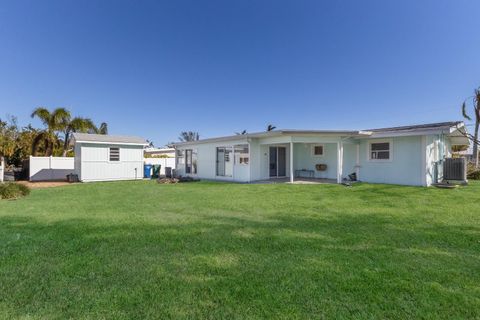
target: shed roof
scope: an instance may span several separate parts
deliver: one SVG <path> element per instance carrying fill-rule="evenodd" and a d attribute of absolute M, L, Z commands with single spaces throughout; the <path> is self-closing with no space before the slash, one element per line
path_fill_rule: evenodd
<path fill-rule="evenodd" d="M 148 145 L 147 141 L 141 137 L 131 136 L 109 135 L 94 134 L 82 133 L 74 133 L 73 138 L 76 142 L 95 143 L 118 144 L 141 145 Z"/>

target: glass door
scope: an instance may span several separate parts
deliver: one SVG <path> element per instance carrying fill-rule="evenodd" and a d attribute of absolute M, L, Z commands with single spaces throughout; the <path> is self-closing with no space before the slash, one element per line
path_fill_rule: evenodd
<path fill-rule="evenodd" d="M 286 175 L 286 148 L 284 147 L 269 147 L 269 176 L 272 177 L 285 177 Z"/>

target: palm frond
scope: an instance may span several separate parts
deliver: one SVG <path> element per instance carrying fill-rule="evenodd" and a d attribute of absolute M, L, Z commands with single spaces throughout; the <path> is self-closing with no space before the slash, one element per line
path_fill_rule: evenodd
<path fill-rule="evenodd" d="M 36 117 L 40 119 L 45 126 L 48 126 L 49 124 L 51 115 L 49 110 L 43 107 L 38 107 L 32 112 L 31 117 L 34 118 Z"/>
<path fill-rule="evenodd" d="M 463 102 L 462 107 L 462 114 L 465 119 L 472 120 L 470 116 L 467 113 L 466 108 L 466 104 L 467 103 Z"/>

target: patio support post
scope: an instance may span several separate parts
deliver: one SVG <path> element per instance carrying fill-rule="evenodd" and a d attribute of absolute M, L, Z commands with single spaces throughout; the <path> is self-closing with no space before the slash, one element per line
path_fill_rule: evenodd
<path fill-rule="evenodd" d="M 337 183 L 341 183 L 342 182 L 343 168 L 343 141 L 339 141 L 338 143 L 337 141 Z"/>
<path fill-rule="evenodd" d="M 356 144 L 356 165 L 355 167 L 356 179 L 359 180 L 360 174 L 360 143 Z"/>
<path fill-rule="evenodd" d="M 293 158 L 294 160 L 293 153 L 293 143 L 291 140 L 290 145 L 290 183 L 293 183 L 294 181 L 294 173 Z"/>

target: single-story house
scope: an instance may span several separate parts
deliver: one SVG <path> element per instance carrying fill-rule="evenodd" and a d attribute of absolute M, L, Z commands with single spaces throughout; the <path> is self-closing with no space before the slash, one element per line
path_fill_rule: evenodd
<path fill-rule="evenodd" d="M 145 156 L 154 157 L 174 158 L 175 158 L 175 149 L 170 147 L 164 148 L 159 148 L 149 147 L 144 149 L 144 152 Z"/>
<path fill-rule="evenodd" d="M 128 180 L 143 178 L 144 155 L 143 150 L 148 144 L 146 140 L 142 138 L 129 136 L 102 135 L 96 134 L 74 133 L 73 138 L 75 158 L 74 163 L 74 172 L 82 182 L 95 181 Z"/>
<path fill-rule="evenodd" d="M 356 131 L 346 130 L 278 130 L 240 135 L 228 136 L 174 144 L 176 151 L 176 174 L 184 176 L 189 176 L 205 179 L 245 182 L 283 178 L 293 183 L 296 179 L 329 179 L 339 183 L 354 172 L 357 179 L 365 182 L 427 186 L 442 180 L 442 161 L 451 156 L 451 145 L 468 145 L 469 141 L 462 133 L 466 130 L 463 122 L 445 122 L 428 124 Z"/>

